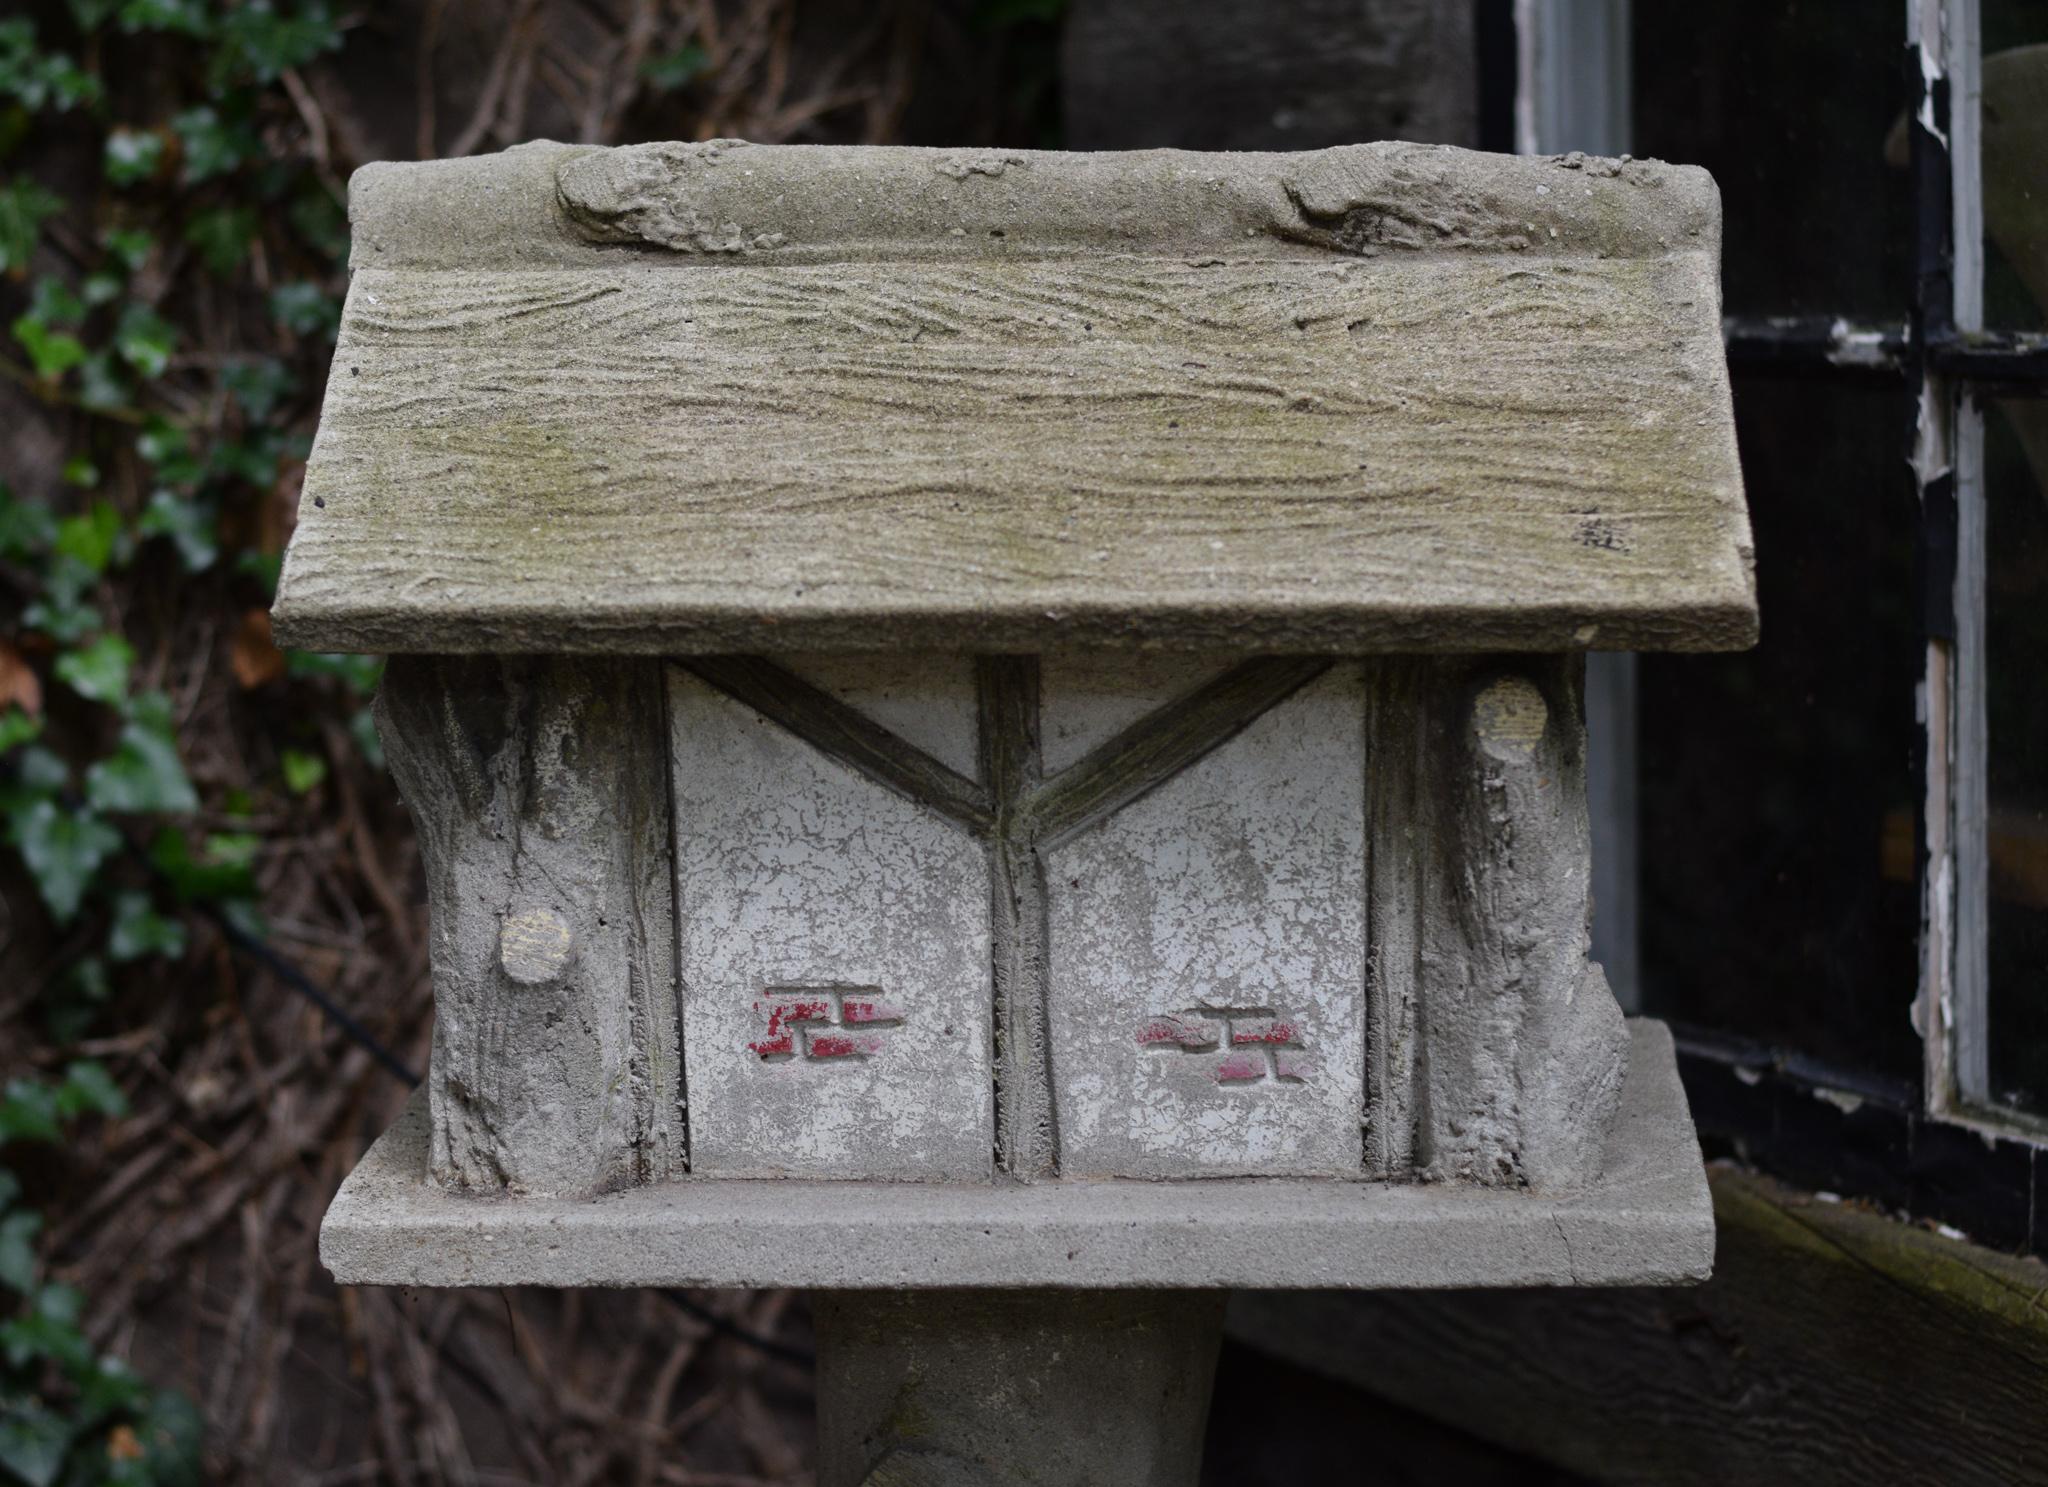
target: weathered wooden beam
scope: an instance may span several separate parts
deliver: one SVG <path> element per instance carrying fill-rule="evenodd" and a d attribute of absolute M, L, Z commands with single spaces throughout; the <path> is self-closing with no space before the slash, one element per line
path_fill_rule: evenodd
<path fill-rule="evenodd" d="M 1056 1177 L 1059 1171 L 1058 1116 L 1050 1061 L 1045 870 L 1037 849 L 1016 827 L 1025 803 L 1040 785 L 1040 667 L 1036 657 L 984 656 L 975 661 L 981 773 L 995 801 L 996 825 L 990 841 L 991 922 L 995 1044 L 995 1132 L 998 1162 L 1004 1173 L 1027 1180 Z"/>
<path fill-rule="evenodd" d="M 907 799 L 932 808 L 966 829 L 985 834 L 994 820 L 988 792 L 847 704 L 772 662 L 752 657 L 699 657 L 682 664 L 701 679 Z"/>
<path fill-rule="evenodd" d="M 1735 1169 L 1711 1171 L 1720 1244 L 1713 1279 L 1697 1288 L 1419 1294 L 1244 1293 L 1232 1301 L 1232 1334 L 1494 1442 L 1604 1482 L 1713 1487 L 1732 1482 L 1799 1482 L 1805 1487 L 1922 1481 L 1956 1487 L 2042 1481 L 2048 1470 L 2048 1265 L 2011 1258 L 1851 1204 L 1823 1200 Z"/>
<path fill-rule="evenodd" d="M 1332 664 L 1328 658 L 1257 657 L 1241 664 L 1193 692 L 1150 713 L 1049 780 L 1024 802 L 1022 830 L 1048 851 L 1164 782 L 1233 738 L 1270 709 L 1322 674 Z"/>

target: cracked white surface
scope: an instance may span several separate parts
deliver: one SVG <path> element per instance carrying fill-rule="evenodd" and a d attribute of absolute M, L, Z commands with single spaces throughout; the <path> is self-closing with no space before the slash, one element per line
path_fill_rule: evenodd
<path fill-rule="evenodd" d="M 1064 1176 L 1359 1175 L 1365 1049 L 1364 690 L 1360 667 L 1346 664 L 1266 714 L 1215 753 L 1048 856 L 1051 1038 Z M 1192 1012 L 1219 1025 L 1214 1047 L 1155 1037 L 1159 1019 Z"/>
<path fill-rule="evenodd" d="M 679 949 L 693 1172 L 706 1175 L 921 1179 L 987 1178 L 992 1162 L 988 868 L 983 848 L 933 812 L 893 794 L 683 672 L 670 672 L 676 822 Z M 790 1029 L 786 1005 L 812 987 L 832 1011 L 797 1026 L 787 1054 L 768 1045 Z M 886 1001 L 901 1015 L 876 1026 L 847 1009 L 864 999 Z"/>

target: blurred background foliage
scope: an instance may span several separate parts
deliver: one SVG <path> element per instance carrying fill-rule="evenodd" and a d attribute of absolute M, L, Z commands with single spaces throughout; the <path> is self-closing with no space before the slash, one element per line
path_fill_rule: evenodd
<path fill-rule="evenodd" d="M 314 1264 L 316 1221 L 340 1176 L 405 1097 L 404 1073 L 424 1061 L 429 1012 L 418 866 L 368 719 L 375 659 L 279 652 L 267 616 L 345 293 L 347 173 L 365 160 L 463 155 L 535 137 L 1054 143 L 1056 0 L 425 0 L 346 7 L 315 0 L 57 0 L 8 6 L 0 23 L 0 912 L 0 1483 L 782 1480 L 802 1472 L 809 1428 L 802 1340 L 761 1345 L 783 1323 L 787 1297 L 341 1295 Z"/>

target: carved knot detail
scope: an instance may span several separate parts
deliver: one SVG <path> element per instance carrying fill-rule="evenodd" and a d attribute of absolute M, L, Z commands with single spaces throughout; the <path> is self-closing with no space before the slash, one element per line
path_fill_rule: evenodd
<path fill-rule="evenodd" d="M 545 985 L 559 978 L 567 966 L 574 948 L 573 934 L 565 918 L 550 908 L 530 908 L 507 913 L 501 925 L 498 948 L 500 964 L 506 976 L 517 984 L 529 986 Z"/>

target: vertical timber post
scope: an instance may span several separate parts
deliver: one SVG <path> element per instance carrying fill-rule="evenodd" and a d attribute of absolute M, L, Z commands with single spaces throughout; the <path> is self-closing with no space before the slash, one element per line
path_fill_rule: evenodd
<path fill-rule="evenodd" d="M 375 708 L 380 736 L 418 830 L 428 881 L 436 1020 L 429 1086 L 434 1180 L 457 1189 L 578 1196 L 679 1174 L 687 1159 L 680 1105 L 670 821 L 659 666 L 633 660 L 401 657 L 391 659 Z"/>

